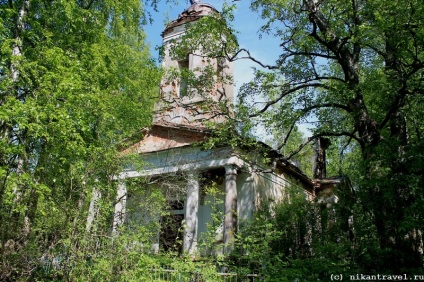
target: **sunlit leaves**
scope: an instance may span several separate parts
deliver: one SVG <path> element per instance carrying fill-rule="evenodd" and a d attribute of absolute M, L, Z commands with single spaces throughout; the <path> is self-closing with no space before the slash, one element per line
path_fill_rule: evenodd
<path fill-rule="evenodd" d="M 226 18 L 218 14 L 213 14 L 200 18 L 194 23 L 186 25 L 186 33 L 179 39 L 171 50 L 171 56 L 178 58 L 184 57 L 190 53 L 194 54 L 199 52 L 203 55 L 211 58 L 215 58 L 231 56 L 235 52 L 237 47 L 238 47 L 236 38 L 233 31 L 229 26 Z M 206 36 L 205 31 L 207 31 L 207 36 Z"/>
<path fill-rule="evenodd" d="M 89 199 L 87 195 L 97 186 L 104 193 L 103 212 L 108 215 L 114 188 L 110 181 L 122 163 L 118 150 L 118 143 L 148 125 L 151 120 L 151 110 L 161 74 L 150 57 L 140 25 L 144 18 L 141 3 L 137 1 L 100 2 L 96 1 L 55 1 L 51 2 L 33 1 L 22 11 L 23 1 L 1 2 L 0 41 L 1 50 L 0 69 L 0 167 L 1 243 L 22 237 L 23 221 L 34 233 L 25 233 L 25 240 L 36 246 L 31 250 L 19 247 L 22 254 L 39 258 L 52 245 L 57 244 L 59 240 L 77 234 L 84 228 Z M 16 16 L 23 13 L 24 29 L 16 24 Z M 30 265 L 18 263 L 16 277 Z M 106 221 L 99 220 L 99 224 L 107 226 Z M 11 50 L 19 44 L 19 52 Z"/>
<path fill-rule="evenodd" d="M 257 89 L 248 85 L 241 90 L 251 95 L 240 96 L 251 106 L 254 99 L 262 100 L 263 92 L 269 92 L 269 97 L 249 116 L 268 121 L 267 125 L 284 132 L 289 124 L 282 111 L 276 111 L 278 105 L 289 102 L 292 106 L 287 108 L 286 115 L 295 118 L 290 121 L 295 123 L 302 115 L 316 121 L 313 131 L 314 136 L 331 136 L 333 145 L 329 150 L 329 165 L 333 174 L 348 174 L 360 194 L 357 201 L 374 219 L 373 239 L 361 237 L 363 243 L 385 257 L 373 267 L 409 267 L 414 264 L 410 254 L 414 253 L 416 262 L 422 260 L 422 256 L 415 251 L 417 244 L 412 238 L 417 229 L 422 210 L 417 209 L 416 203 L 422 202 L 422 197 L 417 194 L 417 183 L 422 182 L 415 169 L 417 164 L 422 164 L 422 156 L 419 152 L 422 145 L 422 123 L 417 115 L 422 115 L 421 103 L 423 90 L 422 78 L 424 69 L 423 56 L 423 28 L 419 23 L 423 21 L 423 5 L 418 1 L 395 1 L 375 0 L 371 1 L 253 1 L 252 8 L 260 12 L 267 23 L 261 29 L 281 38 L 281 56 L 276 64 L 285 82 L 275 81 L 272 91 L 257 83 L 252 83 Z M 395 263 L 389 258 L 391 253 L 404 252 Z M 274 96 L 279 90 L 281 98 L 276 101 Z M 305 86 L 293 92 L 289 91 L 297 86 Z M 380 239 L 379 246 L 375 242 L 375 237 Z M 402 246 L 401 252 L 396 246 Z"/>

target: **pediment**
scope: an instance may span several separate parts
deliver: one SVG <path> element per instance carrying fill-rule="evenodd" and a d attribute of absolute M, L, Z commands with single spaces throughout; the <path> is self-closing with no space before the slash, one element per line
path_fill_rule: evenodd
<path fill-rule="evenodd" d="M 180 147 L 187 146 L 197 142 L 203 141 L 207 135 L 205 131 L 201 128 L 178 125 L 162 125 L 154 124 L 151 129 L 147 130 L 143 138 L 123 151 L 123 153 L 146 153 L 160 151 Z"/>

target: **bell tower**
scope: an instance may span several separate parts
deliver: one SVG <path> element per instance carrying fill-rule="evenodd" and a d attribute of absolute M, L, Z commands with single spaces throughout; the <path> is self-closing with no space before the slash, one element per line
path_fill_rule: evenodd
<path fill-rule="evenodd" d="M 182 12 L 177 19 L 170 22 L 162 33 L 164 54 L 162 64 L 165 74 L 161 82 L 159 100 L 155 106 L 154 124 L 161 124 L 186 125 L 191 126 L 204 127 L 206 122 L 221 122 L 225 120 L 226 109 L 231 108 L 233 101 L 233 85 L 232 81 L 233 71 L 233 64 L 224 57 L 212 57 L 203 53 L 202 48 L 192 48 L 185 54 L 177 56 L 172 53 L 172 47 L 182 41 L 188 25 L 194 24 L 204 17 L 212 15 L 219 15 L 219 13 L 212 5 L 195 0 L 191 0 L 191 6 Z M 208 37 L 208 30 L 201 36 Z"/>

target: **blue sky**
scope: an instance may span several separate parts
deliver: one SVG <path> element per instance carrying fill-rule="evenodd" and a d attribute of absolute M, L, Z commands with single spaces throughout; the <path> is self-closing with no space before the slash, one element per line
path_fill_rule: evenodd
<path fill-rule="evenodd" d="M 254 57 L 268 64 L 273 64 L 278 57 L 279 52 L 278 48 L 279 44 L 278 39 L 267 34 L 263 34 L 260 40 L 258 30 L 263 22 L 258 14 L 249 10 L 250 1 L 236 1 L 237 8 L 235 12 L 235 20 L 233 25 L 238 33 L 237 37 L 239 41 L 240 47 L 248 49 Z M 151 43 L 153 56 L 157 57 L 159 52 L 155 50 L 155 46 L 160 46 L 162 41 L 161 33 L 167 20 L 173 20 L 177 18 L 180 13 L 190 6 L 189 1 L 180 1 L 177 6 L 175 3 L 167 3 L 163 0 L 159 4 L 159 12 L 150 11 L 154 20 L 153 24 L 146 26 L 147 41 Z M 235 62 L 235 72 L 234 76 L 237 89 L 243 83 L 249 81 L 252 77 L 253 72 L 252 67 L 257 66 L 252 62 L 248 60 L 240 60 Z M 219 11 L 224 3 L 220 0 L 206 2 L 212 5 Z"/>

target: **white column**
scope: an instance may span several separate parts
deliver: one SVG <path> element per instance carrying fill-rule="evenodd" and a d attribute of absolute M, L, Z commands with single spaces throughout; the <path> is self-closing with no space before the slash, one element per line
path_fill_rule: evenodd
<path fill-rule="evenodd" d="M 198 224 L 198 219 L 199 197 L 199 187 L 198 176 L 193 173 L 189 173 L 188 176 L 187 191 L 187 195 L 185 215 L 185 229 L 183 243 L 183 251 L 191 255 L 195 254 L 197 250 Z"/>
<path fill-rule="evenodd" d="M 93 187 L 91 197 L 90 204 L 87 217 L 86 230 L 87 234 L 88 233 L 90 232 L 94 222 L 99 213 L 99 203 L 98 203 L 101 198 L 101 193 L 99 189 L 96 188 L 98 187 Z"/>
<path fill-rule="evenodd" d="M 236 184 L 237 171 L 235 166 L 225 166 L 226 173 L 225 192 L 225 208 L 224 231 L 224 254 L 230 254 L 233 248 L 234 236 L 237 229 L 237 182 Z"/>
<path fill-rule="evenodd" d="M 115 236 L 118 232 L 119 227 L 124 223 L 125 219 L 126 202 L 127 198 L 127 190 L 126 186 L 124 182 L 119 182 L 117 189 L 117 194 L 114 215 L 112 233 Z"/>

